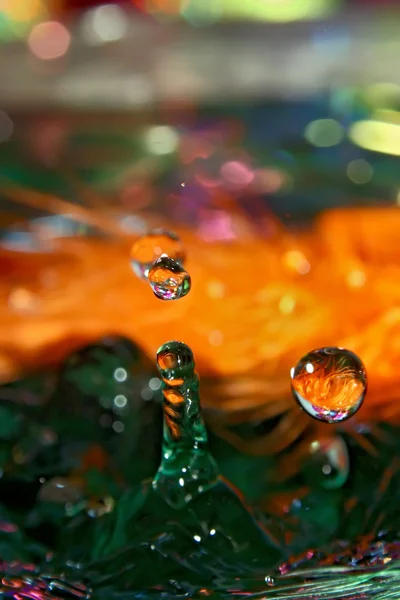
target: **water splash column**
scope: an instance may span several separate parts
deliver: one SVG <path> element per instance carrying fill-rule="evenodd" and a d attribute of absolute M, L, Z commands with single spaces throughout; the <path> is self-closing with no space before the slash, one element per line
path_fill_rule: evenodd
<path fill-rule="evenodd" d="M 199 494 L 207 490 L 217 482 L 219 473 L 217 465 L 209 450 L 207 433 L 201 414 L 199 391 L 199 379 L 195 371 L 195 364 L 192 351 L 185 343 L 172 341 L 162 345 L 157 354 L 157 364 L 163 383 L 163 399 L 164 425 L 162 459 L 159 469 L 153 481 L 153 489 L 162 494 L 167 503 L 176 508 L 182 507 Z"/>

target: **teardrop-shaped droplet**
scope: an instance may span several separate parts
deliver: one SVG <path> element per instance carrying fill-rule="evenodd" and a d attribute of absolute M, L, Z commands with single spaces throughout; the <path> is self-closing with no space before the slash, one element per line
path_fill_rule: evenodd
<path fill-rule="evenodd" d="M 348 479 L 350 468 L 350 461 L 347 446 L 343 438 L 337 435 L 317 438 L 310 444 L 309 457 L 305 464 L 305 470 L 306 476 L 311 485 L 318 485 L 326 489 L 337 489 L 343 486 Z"/>
<path fill-rule="evenodd" d="M 154 264 L 148 274 L 148 280 L 153 291 L 156 297 L 162 300 L 176 300 L 187 295 L 191 288 L 191 280 L 190 276 L 184 268 L 179 263 L 167 256 L 161 256 Z"/>
<path fill-rule="evenodd" d="M 367 377 L 364 365 L 358 357 L 351 351 L 335 347 L 327 347 L 311 351 L 303 357 L 291 371 L 292 389 L 294 397 L 302 408 L 311 416 L 319 420 L 331 423 L 340 422 L 352 416 L 360 407 L 364 399 L 367 387 Z"/>
<path fill-rule="evenodd" d="M 179 508 L 189 502 L 197 495 L 207 490 L 216 483 L 218 476 L 218 468 L 208 448 L 207 432 L 201 414 L 199 392 L 199 382 L 191 349 L 185 343 L 174 341 L 162 345 L 157 354 L 157 363 L 163 382 L 164 435 L 161 465 L 153 481 L 153 488 L 162 494 L 165 500 L 172 506 Z"/>
<path fill-rule="evenodd" d="M 146 280 L 150 270 L 155 262 L 163 255 L 168 256 L 179 264 L 183 265 L 185 258 L 185 251 L 182 243 L 175 233 L 161 229 L 156 229 L 141 237 L 134 244 L 131 251 L 131 262 L 132 268 L 136 275 L 142 279 Z"/>

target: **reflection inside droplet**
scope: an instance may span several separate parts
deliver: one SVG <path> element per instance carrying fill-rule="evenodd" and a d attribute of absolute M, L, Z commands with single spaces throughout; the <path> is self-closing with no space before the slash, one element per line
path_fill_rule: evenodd
<path fill-rule="evenodd" d="M 360 359 L 353 353 L 345 349 L 333 347 L 327 347 L 310 352 L 299 361 L 291 374 L 293 395 L 303 409 L 311 416 L 317 419 L 331 423 L 345 420 L 350 417 L 360 408 L 366 392 L 367 380 L 365 369 Z"/>
<path fill-rule="evenodd" d="M 342 487 L 348 478 L 350 469 L 350 461 L 349 454 L 346 443 L 342 437 L 338 435 L 333 435 L 318 438 L 310 444 L 309 455 L 304 465 L 304 471 L 306 478 L 312 486 L 317 485 L 326 489 L 336 489 Z"/>
<path fill-rule="evenodd" d="M 184 268 L 177 262 L 167 256 L 162 256 L 154 264 L 148 274 L 148 280 L 153 291 L 156 297 L 164 301 L 181 299 L 188 294 L 191 288 L 191 280 L 190 276 Z"/>

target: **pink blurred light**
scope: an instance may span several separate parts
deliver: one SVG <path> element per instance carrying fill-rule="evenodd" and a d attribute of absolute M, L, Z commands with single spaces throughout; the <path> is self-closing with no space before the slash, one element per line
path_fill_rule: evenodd
<path fill-rule="evenodd" d="M 208 242 L 230 240 L 237 238 L 233 230 L 233 225 L 232 220 L 229 214 L 223 211 L 214 210 L 206 212 L 199 227 L 198 232 L 201 238 Z"/>
<path fill-rule="evenodd" d="M 0 521 L 0 530 L 1 532 L 10 533 L 14 533 L 18 531 L 18 527 L 12 523 L 5 521 Z"/>
<path fill-rule="evenodd" d="M 245 164 L 238 161 L 231 161 L 225 163 L 221 168 L 221 175 L 227 183 L 240 188 L 248 186 L 252 182 L 254 178 L 254 172 L 248 167 Z"/>
<path fill-rule="evenodd" d="M 42 60 L 53 60 L 62 57 L 68 51 L 71 41 L 71 35 L 64 25 L 56 21 L 50 21 L 37 24 L 32 30 L 28 39 L 28 45 L 32 53 L 38 58 Z"/>

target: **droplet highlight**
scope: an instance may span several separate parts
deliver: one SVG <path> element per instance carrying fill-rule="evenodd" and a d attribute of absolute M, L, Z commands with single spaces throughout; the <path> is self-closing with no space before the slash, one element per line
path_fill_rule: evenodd
<path fill-rule="evenodd" d="M 175 233 L 161 229 L 156 229 L 141 237 L 134 244 L 131 251 L 131 266 L 136 275 L 143 280 L 147 280 L 149 272 L 155 262 L 163 255 L 167 256 L 178 264 L 183 265 L 185 258 L 185 251 L 182 243 L 179 238 Z"/>
<path fill-rule="evenodd" d="M 176 261 L 167 256 L 161 256 L 154 264 L 148 273 L 148 280 L 155 296 L 163 301 L 176 300 L 182 298 L 188 294 L 191 288 L 191 279 L 189 273 Z"/>
<path fill-rule="evenodd" d="M 314 350 L 304 356 L 291 371 L 291 382 L 293 396 L 302 408 L 313 418 L 330 423 L 341 422 L 351 417 L 361 406 L 364 399 L 367 387 L 367 377 L 365 368 L 361 360 L 351 351 L 335 347 L 328 347 Z"/>

